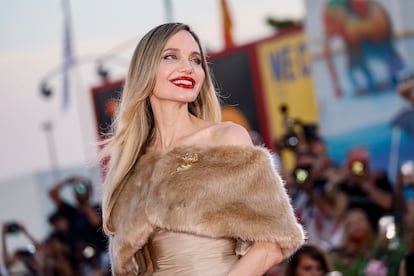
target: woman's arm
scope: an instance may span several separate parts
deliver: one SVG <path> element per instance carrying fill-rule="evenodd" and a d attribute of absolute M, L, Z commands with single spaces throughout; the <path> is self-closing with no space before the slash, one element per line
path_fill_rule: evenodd
<path fill-rule="evenodd" d="M 262 242 L 255 242 L 247 253 L 247 254 L 242 257 L 231 270 L 228 274 L 228 276 L 238 275 L 251 276 L 258 276 L 262 275 L 266 272 L 273 266 L 281 262 L 283 258 L 282 253 L 280 246 L 276 243 Z"/>
<path fill-rule="evenodd" d="M 234 266 L 228 274 L 228 276 L 238 275 L 249 276 L 261 276 L 273 266 L 281 262 L 283 258 L 283 254 L 279 244 L 270 242 L 255 242 L 249 250 Z M 247 131 L 238 125 L 230 123 L 223 123 L 220 130 L 217 134 L 221 138 L 215 141 L 220 141 L 220 144 L 245 145 L 253 145 L 250 137 Z"/>
<path fill-rule="evenodd" d="M 53 186 L 53 187 L 49 189 L 48 193 L 50 198 L 54 203 L 57 208 L 59 208 L 62 206 L 63 202 L 59 194 L 63 187 L 69 183 L 69 179 L 64 179 L 66 180 L 60 181 Z"/>

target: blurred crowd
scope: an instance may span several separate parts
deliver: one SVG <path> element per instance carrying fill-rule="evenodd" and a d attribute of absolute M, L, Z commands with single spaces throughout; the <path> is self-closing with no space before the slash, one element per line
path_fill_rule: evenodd
<path fill-rule="evenodd" d="M 370 165 L 371 159 L 369 150 L 363 146 L 357 146 L 349 149 L 345 160 L 339 164 L 334 162 L 328 155 L 327 148 L 323 140 L 315 134 L 304 139 L 299 138 L 293 147 L 284 141 L 277 142 L 278 149 L 290 151 L 295 156 L 293 169 L 281 169 L 297 216 L 307 232 L 307 245 L 296 253 L 294 257 L 275 268 L 268 275 L 304 276 L 309 275 L 377 275 L 413 275 L 413 264 L 406 260 L 413 259 L 414 245 L 414 161 L 406 160 L 401 164 L 396 180 L 390 179 L 386 172 L 381 170 L 372 170 Z M 303 261 L 302 273 L 299 272 L 301 263 Z"/>
<path fill-rule="evenodd" d="M 15 221 L 2 223 L 2 245 L 3 267 L 0 275 L 15 275 L 24 276 L 28 275 L 45 276 L 65 276 L 82 275 L 100 276 L 109 275 L 109 258 L 106 250 L 107 241 L 101 227 L 102 223 L 100 206 L 91 203 L 91 197 L 93 190 L 93 185 L 89 179 L 78 176 L 74 176 L 55 184 L 49 191 L 49 196 L 55 205 L 55 210 L 47 219 L 51 230 L 43 241 L 37 241 L 22 222 Z M 29 247 L 16 249 L 11 252 L 8 246 L 8 238 L 12 236 L 23 235 L 28 241 Z M 62 195 L 62 189 L 68 185 L 72 189 L 75 204 L 68 203 Z"/>
<path fill-rule="evenodd" d="M 292 169 L 285 169 L 279 159 L 280 154 L 275 154 L 275 163 L 286 182 L 286 188 L 292 200 L 292 204 L 297 216 L 307 232 L 307 243 L 289 259 L 271 269 L 266 276 L 307 276 L 374 275 L 378 276 L 395 275 L 413 275 L 414 241 L 414 161 L 407 160 L 401 164 L 397 177 L 393 182 L 384 171 L 372 171 L 370 164 L 371 160 L 370 153 L 366 147 L 360 146 L 349 149 L 346 159 L 341 164 L 336 163 L 329 157 L 325 143 L 320 137 L 314 135 L 307 139 L 298 139 L 294 146 L 282 145 L 280 149 L 287 150 L 295 156 Z M 101 206 L 92 204 L 91 199 L 93 185 L 89 179 L 78 176 L 74 176 L 57 183 L 49 190 L 49 196 L 55 206 L 55 211 L 47 218 L 51 231 L 43 241 L 37 241 L 22 222 L 5 222 L 2 227 L 2 245 L 3 265 L 0 275 L 94 275 L 110 275 L 106 238 L 102 231 Z M 7 239 L 11 235 L 24 235 L 32 246 L 10 252 Z M 63 188 L 68 186 L 73 190 L 74 203 L 69 203 L 61 196 Z M 262 143 L 261 137 L 252 137 L 256 144 Z"/>

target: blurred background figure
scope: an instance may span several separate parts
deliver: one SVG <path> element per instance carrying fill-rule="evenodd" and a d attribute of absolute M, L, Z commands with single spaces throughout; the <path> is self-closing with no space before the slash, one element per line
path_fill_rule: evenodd
<path fill-rule="evenodd" d="M 52 228 L 43 245 L 47 248 L 47 254 L 46 258 L 47 264 L 47 273 L 54 275 L 70 275 L 79 274 L 79 270 L 76 253 L 74 252 L 75 244 L 74 236 L 70 233 L 69 223 L 65 215 L 61 213 L 58 210 L 48 217 L 48 222 Z"/>
<path fill-rule="evenodd" d="M 387 175 L 384 171 L 371 171 L 370 166 L 370 156 L 367 148 L 358 146 L 351 148 L 348 152 L 347 158 L 342 171 L 342 179 L 339 184 L 339 191 L 338 200 L 346 201 L 348 210 L 355 208 L 359 208 L 366 211 L 369 215 L 369 220 L 374 231 L 377 230 L 378 221 L 381 216 L 391 213 L 393 206 L 393 189 Z"/>
<path fill-rule="evenodd" d="M 316 159 L 316 165 L 322 173 L 327 173 L 325 172 L 329 170 L 336 167 L 337 166 L 333 160 L 332 160 L 328 154 L 327 146 L 326 145 L 323 139 L 319 137 L 314 137 L 313 139 L 309 141 L 309 148 L 310 152 L 312 152 Z"/>
<path fill-rule="evenodd" d="M 324 250 L 328 250 L 339 245 L 341 235 L 343 230 L 342 219 L 344 208 L 339 205 L 340 202 L 335 199 L 335 192 L 331 188 L 330 177 L 335 174 L 336 169 L 332 165 L 332 163 L 325 156 L 320 159 L 320 155 L 316 155 L 310 151 L 299 152 L 296 155 L 296 165 L 292 173 L 290 184 L 288 184 L 288 191 L 292 198 L 292 203 L 295 209 L 297 215 L 307 232 L 309 241 L 320 245 Z M 318 147 L 323 147 L 319 144 Z"/>
<path fill-rule="evenodd" d="M 49 191 L 49 195 L 55 204 L 58 214 L 67 221 L 70 237 L 67 236 L 63 220 L 58 226 L 59 221 L 53 220 L 52 221 L 58 229 L 59 235 L 64 237 L 69 245 L 72 253 L 79 267 L 79 271 L 80 275 L 90 275 L 90 273 L 94 273 L 103 274 L 107 265 L 106 238 L 102 231 L 102 223 L 100 206 L 92 204 L 90 200 L 92 193 L 92 184 L 89 179 L 79 176 L 74 176 L 57 183 Z M 73 189 L 73 193 L 76 203 L 72 205 L 63 199 L 60 192 L 65 186 L 69 186 Z"/>
<path fill-rule="evenodd" d="M 325 251 L 316 245 L 312 244 L 305 244 L 288 260 L 285 261 L 284 273 L 280 275 L 287 276 L 324 276 L 333 271 L 333 266 L 329 257 Z M 335 275 L 339 276 L 342 274 L 337 274 Z"/>
<path fill-rule="evenodd" d="M 401 242 L 399 237 L 394 218 L 393 216 L 383 216 L 379 221 L 378 232 L 374 231 L 367 214 L 364 210 L 357 208 L 348 211 L 345 222 L 345 230 L 342 241 L 341 247 L 330 252 L 335 268 L 340 271 L 345 275 L 355 275 L 362 272 L 367 276 L 384 275 L 397 275 L 400 263 L 405 254 L 407 248 L 405 243 Z"/>
<path fill-rule="evenodd" d="M 36 241 L 34 237 L 28 232 L 23 224 L 16 222 L 10 222 L 2 224 L 2 247 L 3 261 L 7 275 L 31 276 L 34 275 L 43 275 L 44 269 L 43 256 L 42 247 L 40 243 Z M 15 250 L 12 254 L 10 254 L 7 242 L 7 237 L 11 235 L 23 235 L 30 242 L 26 248 L 19 248 Z"/>
<path fill-rule="evenodd" d="M 372 248 L 375 238 L 375 234 L 370 222 L 367 214 L 364 210 L 356 208 L 348 211 L 345 221 L 345 230 L 342 238 L 341 245 L 339 249 L 341 258 L 343 258 L 344 262 L 348 261 L 351 263 L 354 258 L 359 255 L 366 255 Z"/>
<path fill-rule="evenodd" d="M 47 237 L 43 245 L 45 249 L 44 260 L 44 274 L 47 275 L 71 276 L 72 275 L 81 275 L 78 270 L 76 260 L 74 260 L 69 248 L 65 245 L 65 240 L 62 236 L 57 233 L 53 233 Z"/>

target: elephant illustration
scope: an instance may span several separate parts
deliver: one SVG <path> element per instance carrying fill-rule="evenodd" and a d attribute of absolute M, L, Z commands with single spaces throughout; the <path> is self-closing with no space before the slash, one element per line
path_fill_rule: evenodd
<path fill-rule="evenodd" d="M 393 33 L 391 21 L 385 9 L 377 1 L 363 0 L 328 0 L 323 11 L 323 21 L 325 36 L 323 51 L 327 63 L 327 67 L 332 80 L 336 96 L 341 97 L 343 93 L 340 86 L 338 77 L 333 63 L 332 52 L 330 48 L 330 40 L 336 37 L 342 40 L 345 47 L 345 52 L 347 64 L 346 72 L 354 90 L 354 93 L 359 94 L 366 92 L 374 92 L 380 89 L 375 82 L 373 73 L 369 64 L 370 60 L 380 61 L 387 68 L 388 76 L 388 85 L 392 87 L 396 85 L 396 77 L 397 71 L 403 68 L 403 62 L 393 45 Z M 358 70 L 365 79 L 366 86 L 364 87 L 361 82 L 357 80 L 356 75 Z"/>

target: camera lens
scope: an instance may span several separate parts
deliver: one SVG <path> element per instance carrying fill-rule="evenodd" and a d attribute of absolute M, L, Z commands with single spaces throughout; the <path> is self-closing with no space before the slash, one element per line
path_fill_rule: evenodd
<path fill-rule="evenodd" d="M 304 183 L 307 179 L 309 175 L 309 171 L 303 168 L 297 168 L 295 171 L 295 177 L 297 182 L 300 183 Z"/>
<path fill-rule="evenodd" d="M 12 233 L 17 233 L 19 230 L 19 225 L 18 227 L 17 223 L 11 223 L 7 225 L 7 232 Z"/>
<path fill-rule="evenodd" d="M 78 183 L 75 185 L 75 189 L 76 193 L 77 193 L 81 195 L 86 194 L 87 192 L 87 188 L 85 184 L 82 183 Z"/>
<path fill-rule="evenodd" d="M 364 175 L 364 171 L 365 167 L 363 162 L 359 161 L 356 161 L 352 163 L 352 165 L 351 169 L 353 174 L 357 176 L 362 176 Z"/>

